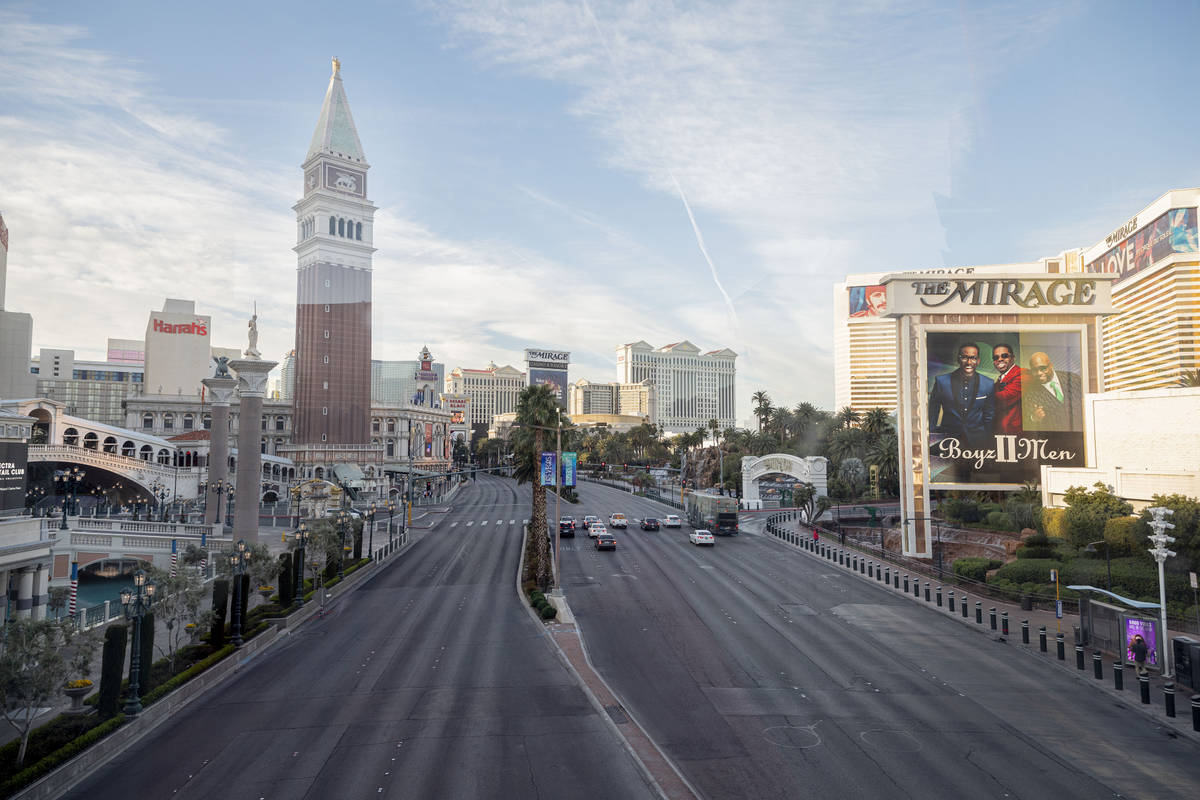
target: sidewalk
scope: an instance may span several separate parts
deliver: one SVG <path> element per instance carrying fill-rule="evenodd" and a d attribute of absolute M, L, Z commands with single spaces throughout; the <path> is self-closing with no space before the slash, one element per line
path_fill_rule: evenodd
<path fill-rule="evenodd" d="M 1079 669 L 1074 631 L 1079 622 L 1077 618 L 1064 616 L 1060 622 L 1051 611 L 1034 610 L 1024 611 L 1017 605 L 987 597 L 975 596 L 950 582 L 941 585 L 934 576 L 922 574 L 878 560 L 878 552 L 821 540 L 834 554 L 833 560 L 805 547 L 771 536 L 786 546 L 807 556 L 856 575 L 864 581 L 883 587 L 884 583 L 877 575 L 869 578 L 866 569 L 861 569 L 864 560 L 871 573 L 881 562 L 892 581 L 886 586 L 893 592 L 995 639 L 1013 644 L 1023 656 L 1044 660 L 1047 665 L 1070 673 L 1078 679 L 1092 684 L 1114 700 L 1151 717 L 1174 732 L 1200 743 L 1200 733 L 1192 729 L 1190 696 L 1200 693 L 1200 687 L 1175 686 L 1175 718 L 1166 717 L 1164 687 L 1167 683 L 1156 669 L 1150 671 L 1150 703 L 1141 702 L 1139 681 L 1133 663 L 1125 662 L 1123 672 L 1123 690 L 1116 690 L 1113 666 L 1116 661 L 1112 656 L 1100 652 L 1101 679 L 1094 678 L 1096 649 L 1082 647 L 1083 669 Z M 745 532 L 768 537 L 764 518 L 747 520 L 742 524 Z M 1056 638 L 1060 623 L 1064 641 L 1064 660 L 1058 660 Z M 1043 625 L 1047 630 L 1047 652 L 1040 651 L 1039 630 Z M 1029 644 L 1023 644 L 1022 622 L 1029 622 Z M 939 585 L 943 591 L 942 606 L 937 607 L 936 594 Z M 955 606 L 953 614 L 949 606 L 949 593 L 955 591 Z M 1003 614 L 1008 616 L 1009 634 L 1003 635 Z M 854 557 L 858 558 L 861 570 L 852 570 L 851 564 Z M 843 549 L 846 555 L 846 565 L 839 564 L 838 557 Z M 981 622 L 977 622 L 976 602 L 981 604 Z M 991 612 L 994 608 L 996 615 L 995 631 L 991 624 Z M 895 575 L 900 574 L 900 589 L 895 588 Z M 962 616 L 964 599 L 967 604 L 967 617 Z M 904 592 L 905 577 L 909 581 L 908 592 Z M 919 597 L 913 589 L 918 582 L 920 589 Z M 1170 639 L 1177 634 L 1168 631 Z"/>

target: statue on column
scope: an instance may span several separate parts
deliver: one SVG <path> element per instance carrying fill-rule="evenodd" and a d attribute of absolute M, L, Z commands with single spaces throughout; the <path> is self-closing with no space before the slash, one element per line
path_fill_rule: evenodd
<path fill-rule="evenodd" d="M 232 377 L 229 371 L 228 366 L 229 357 L 223 356 L 214 356 L 212 359 L 216 364 L 214 375 L 211 377 L 218 378 L 230 378 Z"/>
<path fill-rule="evenodd" d="M 249 346 L 244 355 L 250 358 L 259 358 L 261 354 L 257 347 L 258 336 L 257 319 L 256 310 L 248 322 L 248 334 Z"/>

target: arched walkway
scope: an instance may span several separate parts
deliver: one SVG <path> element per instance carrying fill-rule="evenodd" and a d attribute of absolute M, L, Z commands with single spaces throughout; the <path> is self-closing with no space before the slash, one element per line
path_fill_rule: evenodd
<path fill-rule="evenodd" d="M 762 499 L 760 493 L 759 480 L 768 474 L 777 473 L 791 476 L 802 482 L 812 484 L 819 496 L 827 496 L 827 459 L 817 456 L 802 458 L 788 454 L 777 453 L 759 457 L 745 457 L 741 460 L 743 495 L 743 507 L 750 510 L 762 508 Z"/>

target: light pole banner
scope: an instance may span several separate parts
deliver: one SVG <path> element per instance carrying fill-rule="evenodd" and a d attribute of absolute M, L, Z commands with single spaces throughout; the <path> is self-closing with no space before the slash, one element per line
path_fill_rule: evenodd
<path fill-rule="evenodd" d="M 552 486 L 556 485 L 556 456 L 555 452 L 542 452 L 540 462 L 540 484 L 544 486 Z"/>
<path fill-rule="evenodd" d="M 562 486 L 575 487 L 576 483 L 577 452 L 562 452 Z"/>

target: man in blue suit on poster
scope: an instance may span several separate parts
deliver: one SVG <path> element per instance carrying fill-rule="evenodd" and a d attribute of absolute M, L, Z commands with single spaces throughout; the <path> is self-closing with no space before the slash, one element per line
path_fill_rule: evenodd
<path fill-rule="evenodd" d="M 957 355 L 958 367 L 954 372 L 936 376 L 929 400 L 929 423 L 931 433 L 957 438 L 961 447 L 973 449 L 993 446 L 994 404 L 994 381 L 978 373 L 979 349 L 977 345 L 968 343 L 960 346 Z"/>

